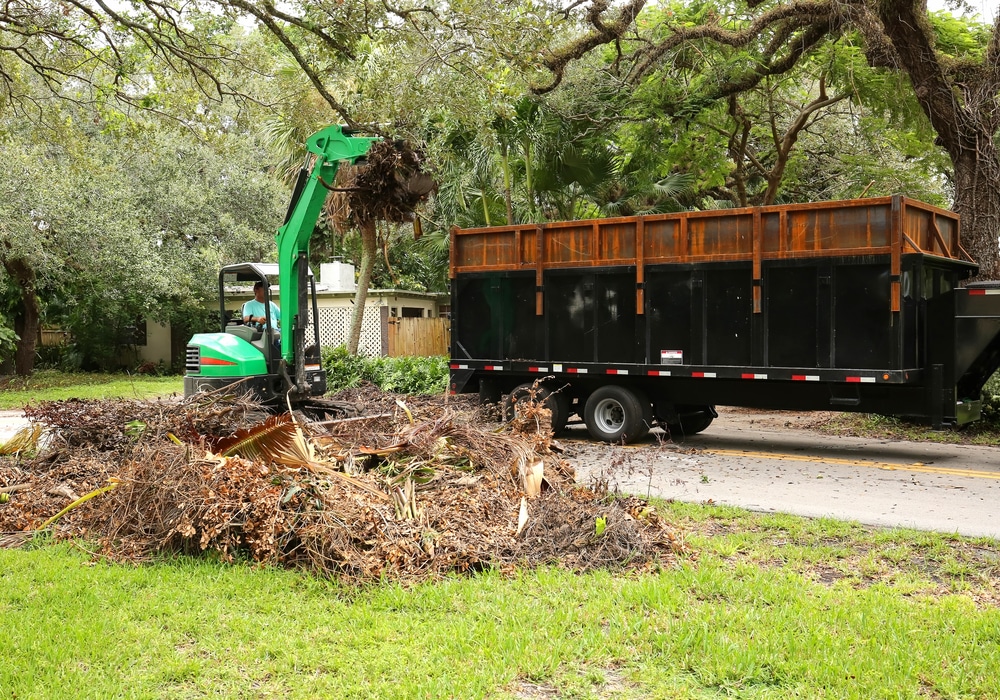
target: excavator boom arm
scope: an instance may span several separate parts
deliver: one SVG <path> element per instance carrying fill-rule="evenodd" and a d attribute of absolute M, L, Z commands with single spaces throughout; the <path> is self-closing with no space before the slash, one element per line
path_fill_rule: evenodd
<path fill-rule="evenodd" d="M 312 168 L 304 166 L 284 223 L 278 230 L 276 237 L 278 250 L 280 305 L 284 322 L 281 343 L 281 355 L 287 366 L 296 368 L 296 380 L 301 372 L 304 331 L 307 324 L 308 306 L 305 302 L 309 243 L 328 192 L 326 185 L 332 185 L 341 162 L 354 163 L 365 156 L 373 144 L 381 139 L 374 137 L 355 137 L 341 127 L 334 125 L 325 128 L 311 136 L 306 142 L 308 151 L 313 157 Z"/>

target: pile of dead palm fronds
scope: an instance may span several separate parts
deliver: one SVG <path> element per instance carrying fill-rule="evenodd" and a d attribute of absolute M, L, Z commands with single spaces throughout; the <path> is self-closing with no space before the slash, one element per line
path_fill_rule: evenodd
<path fill-rule="evenodd" d="M 300 415 L 268 415 L 247 399 L 229 395 L 207 395 L 180 402 L 55 402 L 30 409 L 36 444 L 22 436 L 22 451 L 0 459 L 0 493 L 9 492 L 0 509 L 0 533 L 30 533 L 44 525 L 58 537 L 74 537 L 97 545 L 99 554 L 118 561 L 142 561 L 162 551 L 205 552 L 303 568 L 347 581 L 416 580 L 449 572 L 553 564 L 584 570 L 596 567 L 648 567 L 669 561 L 681 548 L 670 529 L 645 502 L 591 492 L 574 484 L 572 469 L 553 448 L 546 430 L 547 411 L 543 408 L 521 410 L 515 424 L 483 424 L 468 403 L 449 404 L 442 398 L 407 401 L 384 395 L 367 403 L 374 409 L 362 416 L 309 419 Z"/>

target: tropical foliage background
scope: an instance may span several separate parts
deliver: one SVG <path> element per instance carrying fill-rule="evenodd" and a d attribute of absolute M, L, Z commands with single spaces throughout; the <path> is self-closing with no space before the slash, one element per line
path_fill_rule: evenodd
<path fill-rule="evenodd" d="M 306 136 L 332 122 L 407 141 L 423 149 L 439 187 L 419 214 L 423 236 L 415 241 L 410 225 L 380 225 L 372 286 L 445 291 L 449 228 L 903 193 L 962 213 L 966 247 L 981 261 L 986 278 L 999 274 L 1000 180 L 995 140 L 1000 129 L 1000 38 L 995 20 L 955 11 L 928 11 L 903 0 L 690 2 L 512 0 L 415 1 L 315 0 L 274 5 L 247 0 L 133 1 L 114 5 L 78 0 L 61 4 L 28 0 L 0 11 L 0 155 L 5 166 L 0 189 L 0 372 L 26 374 L 39 364 L 88 369 L 113 367 L 137 318 L 171 322 L 176 329 L 201 329 L 219 265 L 244 259 L 273 260 L 273 233 L 280 224 Z M 315 263 L 336 255 L 359 262 L 362 237 L 330 216 L 321 220 L 311 245 Z M 41 355 L 36 341 L 41 325 L 70 330 L 74 342 L 54 355 Z"/>

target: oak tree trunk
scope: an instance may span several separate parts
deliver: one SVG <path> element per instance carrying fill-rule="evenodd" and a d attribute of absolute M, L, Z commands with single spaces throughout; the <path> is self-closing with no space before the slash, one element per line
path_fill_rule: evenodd
<path fill-rule="evenodd" d="M 954 168 L 955 201 L 953 208 L 961 217 L 961 238 L 963 246 L 980 266 L 979 279 L 997 279 L 1000 275 L 1000 188 L 1000 161 L 994 136 L 997 130 L 996 97 L 1000 83 L 1000 27 L 996 27 L 983 64 L 978 71 L 968 71 L 960 81 L 949 69 L 935 49 L 934 36 L 923 9 L 911 0 L 880 0 L 877 9 L 882 25 L 911 81 L 918 101 L 937 133 L 937 141 L 948 153 Z"/>
<path fill-rule="evenodd" d="M 989 280 L 1000 280 L 1000 244 L 997 239 L 1000 234 L 1000 164 L 995 146 L 991 143 L 977 153 L 967 153 L 954 161 L 954 175 L 955 195 L 954 210 L 961 216 L 960 237 L 963 247 L 980 266 L 978 279 Z"/>
<path fill-rule="evenodd" d="M 22 258 L 4 260 L 4 269 L 20 290 L 21 300 L 14 317 L 14 330 L 19 337 L 14 357 L 14 372 L 22 377 L 32 374 L 40 330 L 40 306 L 35 286 L 35 272 Z"/>

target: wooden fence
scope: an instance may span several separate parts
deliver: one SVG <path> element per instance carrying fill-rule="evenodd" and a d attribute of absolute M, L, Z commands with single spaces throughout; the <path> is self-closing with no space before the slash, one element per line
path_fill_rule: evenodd
<path fill-rule="evenodd" d="M 425 356 L 448 355 L 450 350 L 450 318 L 388 318 L 388 342 L 387 355 L 395 357 L 402 356 Z"/>

